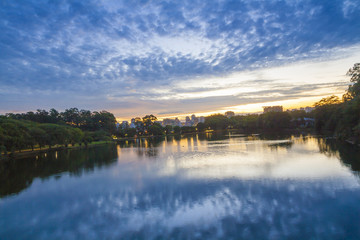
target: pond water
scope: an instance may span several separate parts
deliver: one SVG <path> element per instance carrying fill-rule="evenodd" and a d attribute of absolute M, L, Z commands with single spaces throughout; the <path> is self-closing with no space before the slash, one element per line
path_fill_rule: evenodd
<path fill-rule="evenodd" d="M 83 150 L 70 150 L 53 152 L 30 158 L 0 162 L 0 239 L 360 239 L 360 153 L 357 147 L 311 136 L 248 136 L 227 132 L 155 139 L 124 141 L 117 145 L 109 145 Z"/>

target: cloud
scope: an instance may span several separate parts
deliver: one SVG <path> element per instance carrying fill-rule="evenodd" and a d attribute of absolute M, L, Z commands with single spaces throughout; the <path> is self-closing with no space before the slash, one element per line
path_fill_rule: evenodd
<path fill-rule="evenodd" d="M 41 2 L 35 1 L 21 2 L 7 1 L 0 3 L 0 49 L 0 83 L 6 89 L 1 97 L 8 103 L 1 103 L 0 107 L 9 106 L 19 108 L 22 104 L 11 104 L 7 102 L 16 95 L 20 103 L 35 93 L 42 95 L 61 92 L 63 96 L 76 104 L 75 97 L 97 96 L 105 106 L 117 97 L 149 99 L 160 95 L 148 89 L 159 89 L 185 85 L 190 81 L 224 76 L 246 71 L 272 67 L 326 56 L 335 49 L 346 48 L 359 44 L 360 36 L 356 31 L 360 26 L 360 16 L 354 12 L 360 6 L 354 1 L 235 1 L 181 1 L 177 2 L 159 1 L 131 1 L 92 1 L 82 2 L 66 0 L 62 1 Z M 205 92 L 211 91 L 207 85 L 202 89 L 172 89 L 168 94 Z M 54 107 L 61 105 L 58 101 L 52 100 Z M 219 91 L 224 88 L 220 84 Z"/>

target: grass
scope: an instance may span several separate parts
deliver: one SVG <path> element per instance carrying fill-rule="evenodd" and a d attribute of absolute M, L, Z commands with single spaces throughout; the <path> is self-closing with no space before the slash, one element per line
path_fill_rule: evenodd
<path fill-rule="evenodd" d="M 18 150 L 14 152 L 15 154 L 22 153 L 30 153 L 40 151 L 46 151 L 48 150 L 60 148 L 69 149 L 76 148 L 85 147 L 85 144 L 80 145 L 79 143 L 75 143 L 73 147 L 70 143 L 66 148 L 64 145 L 55 144 L 57 145 L 52 145 L 50 149 L 48 145 L 46 145 L 41 148 L 37 145 L 34 146 L 34 149 L 29 148 L 27 149 Z M 88 147 L 105 144 L 113 143 L 113 141 L 98 141 L 94 142 L 88 143 Z M 7 154 L 11 154 L 11 152 L 7 152 Z"/>

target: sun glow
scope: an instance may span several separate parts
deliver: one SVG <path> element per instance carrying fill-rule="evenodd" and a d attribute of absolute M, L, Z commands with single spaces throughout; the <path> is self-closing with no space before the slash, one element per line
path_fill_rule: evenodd
<path fill-rule="evenodd" d="M 230 110 L 237 114 L 258 113 L 263 111 L 263 106 L 282 105 L 285 109 L 290 109 L 311 106 L 322 98 L 332 95 L 342 96 L 348 87 L 349 79 L 345 74 L 348 68 L 360 58 L 360 46 L 354 46 L 344 49 L 335 49 L 329 52 L 327 59 L 317 59 L 295 62 L 280 66 L 238 72 L 223 76 L 186 79 L 174 81 L 167 85 L 152 87 L 145 91 L 138 99 L 134 99 L 134 103 L 139 106 L 137 115 L 141 116 L 152 113 L 160 119 L 178 117 L 182 119 L 192 114 L 199 116 L 206 116 L 217 113 L 224 113 Z M 120 120 L 128 120 L 135 116 L 118 116 Z"/>

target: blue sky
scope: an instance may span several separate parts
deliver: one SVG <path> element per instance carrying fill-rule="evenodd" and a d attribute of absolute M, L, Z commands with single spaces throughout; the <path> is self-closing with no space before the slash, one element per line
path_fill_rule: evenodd
<path fill-rule="evenodd" d="M 264 105 L 281 104 L 285 106 L 310 103 L 326 95 L 343 93 L 348 83 L 345 73 L 356 62 L 360 62 L 360 2 L 348 0 L 305 1 L 196 1 L 109 1 L 0 1 L 0 113 L 54 108 L 61 110 L 72 107 L 94 110 L 107 109 L 121 119 L 153 113 L 159 117 L 181 115 L 191 113 L 205 114 L 233 110 L 237 112 L 258 111 Z"/>

